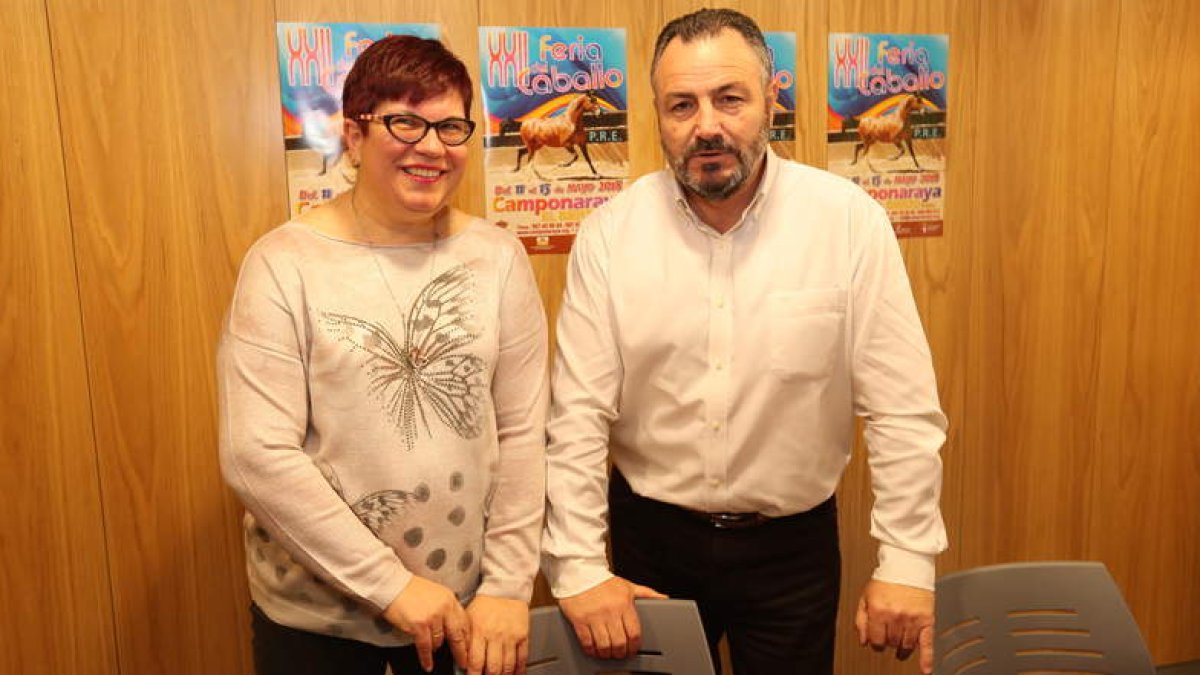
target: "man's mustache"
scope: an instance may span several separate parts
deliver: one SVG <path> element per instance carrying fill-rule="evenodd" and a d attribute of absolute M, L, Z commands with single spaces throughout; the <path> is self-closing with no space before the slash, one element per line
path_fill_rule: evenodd
<path fill-rule="evenodd" d="M 731 152 L 732 148 L 726 143 L 723 137 L 704 138 L 698 139 L 687 148 L 686 157 L 689 159 L 702 152 L 707 152 L 720 151 Z"/>

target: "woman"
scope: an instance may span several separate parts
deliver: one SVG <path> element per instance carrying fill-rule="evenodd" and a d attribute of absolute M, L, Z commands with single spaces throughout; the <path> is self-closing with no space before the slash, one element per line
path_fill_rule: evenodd
<path fill-rule="evenodd" d="M 472 85 L 463 63 L 436 41 L 392 35 L 363 51 L 346 79 L 343 96 L 344 133 L 349 160 L 358 168 L 354 189 L 267 234 L 250 249 L 243 265 L 218 354 L 222 473 L 246 506 L 245 531 L 256 667 L 259 675 L 311 673 L 379 675 L 389 663 L 394 673 L 453 672 L 453 661 L 473 674 L 522 671 L 544 498 L 544 420 L 546 404 L 546 322 L 530 267 L 521 245 L 508 233 L 448 206 L 465 170 Z"/>

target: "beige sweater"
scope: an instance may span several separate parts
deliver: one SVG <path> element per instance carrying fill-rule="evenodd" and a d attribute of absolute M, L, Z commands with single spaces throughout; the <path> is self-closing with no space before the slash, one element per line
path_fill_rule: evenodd
<path fill-rule="evenodd" d="M 246 506 L 245 541 L 251 596 L 273 620 L 292 627 L 384 645 L 410 642 L 378 616 L 415 574 L 448 586 L 465 602 L 478 593 L 529 601 L 536 572 L 544 499 L 544 422 L 547 403 L 545 317 L 528 259 L 513 235 L 477 219 L 461 232 L 434 244 L 374 247 L 330 238 L 294 221 L 267 234 L 252 247 L 244 261 L 218 352 L 222 472 Z"/>

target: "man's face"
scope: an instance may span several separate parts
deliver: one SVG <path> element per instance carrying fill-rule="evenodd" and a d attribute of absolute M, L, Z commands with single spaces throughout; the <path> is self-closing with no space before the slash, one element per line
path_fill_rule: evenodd
<path fill-rule="evenodd" d="M 735 31 L 726 29 L 715 37 L 698 39 L 686 44 L 675 38 L 664 50 L 652 76 L 657 116 L 663 150 L 678 180 L 685 188 L 707 200 L 720 201 L 735 193 L 756 170 L 766 148 L 775 90 L 764 86 L 762 65 L 745 39 Z"/>

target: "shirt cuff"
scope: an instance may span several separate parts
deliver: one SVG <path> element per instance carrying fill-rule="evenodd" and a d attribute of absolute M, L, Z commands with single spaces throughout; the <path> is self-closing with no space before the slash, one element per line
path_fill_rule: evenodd
<path fill-rule="evenodd" d="M 557 599 L 578 595 L 606 581 L 614 576 L 609 569 L 605 560 L 569 559 L 556 559 L 546 556 L 543 561 L 543 571 L 549 583 L 552 595 Z"/>
<path fill-rule="evenodd" d="M 529 579 L 503 578 L 486 578 L 474 592 L 476 596 L 481 595 L 522 601 L 528 604 L 531 600 L 533 589 L 533 581 Z"/>
<path fill-rule="evenodd" d="M 935 556 L 912 552 L 882 542 L 879 546 L 878 557 L 879 563 L 871 578 L 881 581 L 905 585 L 933 591 L 936 574 Z"/>

